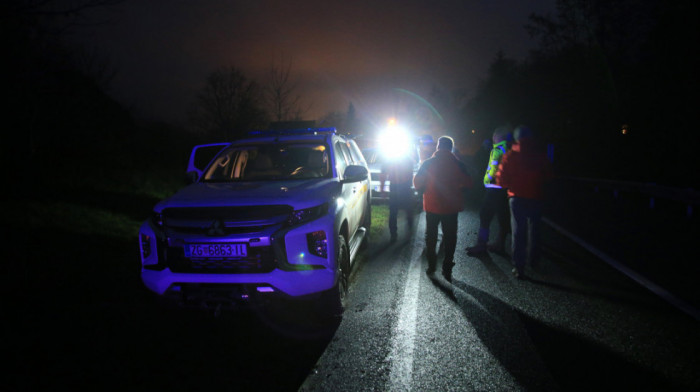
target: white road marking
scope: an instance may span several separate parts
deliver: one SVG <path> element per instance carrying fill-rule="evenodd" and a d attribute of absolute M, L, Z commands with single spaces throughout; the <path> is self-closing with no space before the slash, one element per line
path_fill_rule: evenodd
<path fill-rule="evenodd" d="M 420 224 L 413 237 L 411 256 L 411 260 L 407 274 L 406 283 L 403 295 L 398 306 L 398 319 L 392 335 L 391 348 L 388 358 L 391 363 L 391 368 L 388 387 L 388 391 L 410 391 L 412 387 L 412 377 L 414 357 L 414 350 L 416 333 L 417 301 L 420 288 L 421 260 L 421 254 L 423 247 L 423 238 L 415 234 L 420 232 Z"/>

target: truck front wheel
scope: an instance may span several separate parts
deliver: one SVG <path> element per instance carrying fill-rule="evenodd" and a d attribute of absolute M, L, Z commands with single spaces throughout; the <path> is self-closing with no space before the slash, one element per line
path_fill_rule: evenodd
<path fill-rule="evenodd" d="M 338 280 L 335 286 L 330 290 L 325 292 L 318 305 L 320 315 L 324 317 L 338 317 L 342 316 L 345 305 L 349 285 L 350 269 L 350 257 L 347 242 L 344 236 L 339 235 L 337 239 L 338 243 L 338 249 L 336 257 L 336 263 L 338 271 Z"/>

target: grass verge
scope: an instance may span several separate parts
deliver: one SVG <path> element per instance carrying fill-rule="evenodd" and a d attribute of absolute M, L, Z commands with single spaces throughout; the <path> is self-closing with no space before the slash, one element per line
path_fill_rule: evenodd
<path fill-rule="evenodd" d="M 384 204 L 372 204 L 372 224 L 370 230 L 370 238 L 375 240 L 379 239 L 384 235 L 386 231 L 388 226 L 388 222 L 389 210 L 388 205 Z"/>

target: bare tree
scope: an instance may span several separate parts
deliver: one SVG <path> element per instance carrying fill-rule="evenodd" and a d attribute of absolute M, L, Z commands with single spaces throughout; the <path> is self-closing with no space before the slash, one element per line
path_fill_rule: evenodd
<path fill-rule="evenodd" d="M 263 125 L 265 118 L 264 112 L 261 107 L 260 88 L 256 82 L 247 78 L 237 67 L 228 67 L 212 72 L 208 77 L 205 86 L 197 97 L 197 102 L 192 118 L 196 126 L 200 128 L 203 132 L 213 134 L 228 140 L 241 136 L 244 131 Z"/>
<path fill-rule="evenodd" d="M 299 93 L 299 78 L 292 78 L 292 61 L 282 58 L 279 63 L 273 62 L 269 68 L 267 84 L 264 91 L 266 101 L 270 115 L 274 121 L 300 121 L 312 105 L 302 107 L 302 99 Z"/>
<path fill-rule="evenodd" d="M 343 113 L 336 111 L 328 112 L 319 119 L 319 126 L 324 127 L 329 127 L 342 128 L 346 121 L 346 117 Z"/>
<path fill-rule="evenodd" d="M 640 51 L 647 52 L 643 42 L 654 27 L 658 14 L 662 13 L 659 4 L 664 2 L 651 1 L 643 2 L 628 0 L 556 0 L 556 12 L 555 16 L 534 14 L 530 15 L 530 22 L 525 27 L 530 36 L 539 40 L 539 48 L 534 52 L 547 55 L 556 55 L 572 48 L 600 48 L 608 55 L 617 55 L 626 58 L 638 56 Z"/>
<path fill-rule="evenodd" d="M 65 16 L 70 15 L 77 15 L 89 9 L 119 4 L 124 2 L 124 0 L 8 0 L 9 9 L 16 12 L 40 15 L 48 15 L 52 16 L 61 15 Z"/>
<path fill-rule="evenodd" d="M 100 24 L 110 14 L 105 10 L 125 0 L 1 0 L 0 5 L 0 25 L 3 31 L 0 38 L 4 51 L 3 64 L 7 69 L 6 73 L 9 77 L 3 87 L 4 102 L 13 102 L 5 122 L 15 122 L 17 143 L 27 147 L 19 153 L 34 155 L 52 148 L 52 138 L 62 134 L 64 140 L 71 139 L 65 135 L 76 130 L 74 126 L 60 131 L 59 118 L 76 118 L 78 113 L 85 124 L 88 111 L 70 112 L 71 109 L 85 102 L 98 105 L 101 101 L 94 96 L 95 92 L 85 88 L 91 82 L 74 74 L 81 71 L 88 78 L 94 78 L 98 86 L 106 88 L 113 74 L 105 57 L 98 57 L 97 53 L 83 53 L 76 57 L 71 46 L 65 42 L 66 34 L 77 27 Z M 85 54 L 89 57 L 79 58 Z"/>
<path fill-rule="evenodd" d="M 97 85 L 104 91 L 108 91 L 112 81 L 118 72 L 107 56 L 102 53 L 95 47 L 80 46 L 75 51 L 73 58 L 75 68 L 87 76 L 94 80 Z"/>

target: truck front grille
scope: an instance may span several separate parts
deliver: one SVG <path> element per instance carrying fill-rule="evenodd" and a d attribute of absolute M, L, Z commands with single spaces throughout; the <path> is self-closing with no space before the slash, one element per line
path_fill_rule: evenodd
<path fill-rule="evenodd" d="M 176 233 L 180 235 L 192 235 L 225 236 L 239 234 L 248 234 L 259 233 L 273 226 L 281 227 L 293 211 L 293 207 L 286 205 L 270 205 L 268 206 L 210 207 L 190 207 L 166 208 L 162 213 L 166 234 L 170 236 Z"/>

